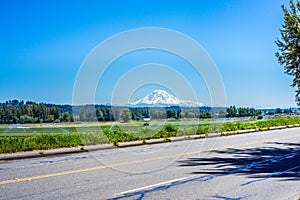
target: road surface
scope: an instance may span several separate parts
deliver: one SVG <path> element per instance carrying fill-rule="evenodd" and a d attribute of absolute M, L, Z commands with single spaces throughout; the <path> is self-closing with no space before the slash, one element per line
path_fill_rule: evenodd
<path fill-rule="evenodd" d="M 298 199 L 300 195 L 300 128 L 289 128 L 291 129 L 278 130 L 231 136 L 142 146 L 98 151 L 67 155 L 30 159 L 6 161 L 0 161 L 0 199 L 93 199 L 221 199 L 230 200 L 263 199 Z"/>

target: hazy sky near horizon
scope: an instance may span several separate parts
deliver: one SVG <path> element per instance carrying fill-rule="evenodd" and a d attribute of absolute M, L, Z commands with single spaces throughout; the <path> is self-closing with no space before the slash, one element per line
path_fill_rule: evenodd
<path fill-rule="evenodd" d="M 64 1 L 50 0 L 41 1 L 35 0 L 22 1 L 15 0 L 11 1 L 1 1 L 0 12 L 0 44 L 1 71 L 0 80 L 0 101 L 15 99 L 54 103 L 72 103 L 72 93 L 77 74 L 84 60 L 96 46 L 111 36 L 127 30 L 146 27 L 158 27 L 170 29 L 180 32 L 193 39 L 205 49 L 216 65 L 221 75 L 226 93 L 226 105 L 248 106 L 257 108 L 274 107 L 295 107 L 294 88 L 290 87 L 293 78 L 285 74 L 282 66 L 278 64 L 275 54 L 277 47 L 274 41 L 280 36 L 279 30 L 283 21 L 282 4 L 288 5 L 288 0 L 252 0 L 248 1 L 236 0 L 161 1 L 157 0 L 149 1 L 140 0 L 132 1 L 90 1 L 68 0 Z M 124 56 L 112 64 L 101 81 L 96 94 L 96 103 L 111 103 L 111 92 L 126 73 L 140 65 L 151 63 L 159 63 L 175 70 L 179 75 L 183 75 L 195 91 L 198 100 L 206 105 L 210 104 L 209 93 L 203 80 L 197 80 L 191 67 L 181 59 L 165 52 L 146 50 Z M 133 99 L 140 98 L 155 89 L 164 88 L 163 85 L 155 84 L 142 87 L 136 91 L 122 91 L 135 95 Z M 179 83 L 178 88 L 181 98 L 190 99 L 189 95 L 184 94 L 185 88 Z"/>

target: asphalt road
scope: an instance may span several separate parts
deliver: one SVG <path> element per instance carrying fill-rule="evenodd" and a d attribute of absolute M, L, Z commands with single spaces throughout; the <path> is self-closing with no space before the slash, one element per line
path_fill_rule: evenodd
<path fill-rule="evenodd" d="M 289 129 L 261 132 L 239 135 L 168 143 L 117 149 L 106 150 L 61 156 L 8 161 L 0 161 L 0 199 L 125 199 L 237 199 L 298 199 L 300 195 L 300 128 L 291 128 Z"/>

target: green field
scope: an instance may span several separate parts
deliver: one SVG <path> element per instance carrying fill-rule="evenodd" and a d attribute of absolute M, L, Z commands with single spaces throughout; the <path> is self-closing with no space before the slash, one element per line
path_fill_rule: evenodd
<path fill-rule="evenodd" d="M 123 142 L 139 140 L 144 140 L 158 138 L 168 138 L 176 136 L 200 135 L 201 134 L 207 136 L 211 133 L 220 132 L 225 135 L 229 132 L 240 130 L 254 129 L 259 130 L 264 130 L 275 126 L 300 125 L 300 117 L 286 117 L 277 117 L 265 120 L 241 119 L 235 119 L 230 121 L 218 120 L 168 120 L 152 121 L 149 126 L 144 126 L 144 122 L 118 123 L 96 123 L 76 124 L 72 123 L 64 124 L 40 124 L 31 125 L 27 124 L 18 126 L 0 125 L 0 153 L 6 153 L 22 151 L 49 149 L 64 147 L 72 147 L 105 143 L 114 143 L 117 147 L 119 142 Z"/>

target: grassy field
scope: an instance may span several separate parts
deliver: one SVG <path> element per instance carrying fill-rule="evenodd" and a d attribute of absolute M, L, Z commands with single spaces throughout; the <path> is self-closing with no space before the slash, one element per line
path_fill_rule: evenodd
<path fill-rule="evenodd" d="M 106 143 L 112 143 L 118 146 L 118 143 L 121 142 L 159 138 L 167 138 L 177 136 L 185 136 L 198 134 L 205 134 L 207 137 L 210 133 L 221 132 L 224 136 L 227 132 L 232 131 L 252 129 L 261 130 L 276 126 L 283 126 L 300 124 L 300 117 L 278 117 L 265 120 L 239 119 L 235 119 L 231 121 L 219 120 L 180 120 L 152 121 L 149 126 L 144 126 L 144 122 L 118 123 L 113 122 L 101 123 L 89 123 L 77 124 L 73 123 L 63 124 L 37 124 L 13 125 L 0 125 L 0 153 L 6 153 L 22 151 L 49 149 L 63 147 L 71 147 L 88 145 Z"/>

